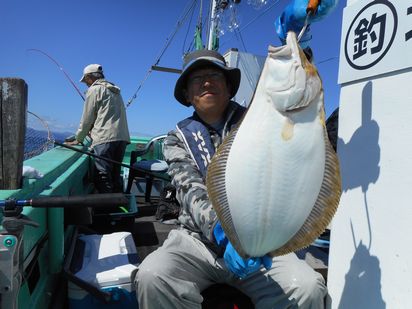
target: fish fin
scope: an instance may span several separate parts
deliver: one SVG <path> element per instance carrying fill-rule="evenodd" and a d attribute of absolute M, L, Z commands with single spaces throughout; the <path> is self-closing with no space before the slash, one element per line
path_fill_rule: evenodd
<path fill-rule="evenodd" d="M 316 238 L 320 236 L 325 230 L 336 212 L 339 202 L 341 194 L 341 178 L 338 158 L 329 141 L 326 129 L 324 129 L 325 151 L 325 170 L 321 188 L 314 206 L 311 212 L 300 229 L 285 245 L 269 253 L 272 256 L 277 256 L 286 254 L 307 247 L 314 242 Z"/>
<path fill-rule="evenodd" d="M 227 198 L 225 181 L 226 167 L 227 162 L 230 150 L 239 128 L 240 124 L 238 124 L 228 135 L 221 144 L 212 158 L 210 165 L 209 163 L 206 179 L 206 183 L 208 194 L 210 199 L 227 237 L 239 255 L 245 258 L 248 257 L 242 248 L 234 227 Z"/>

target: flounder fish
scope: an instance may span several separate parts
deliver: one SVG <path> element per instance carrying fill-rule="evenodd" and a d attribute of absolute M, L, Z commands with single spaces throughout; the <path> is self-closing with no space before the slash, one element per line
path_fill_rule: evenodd
<path fill-rule="evenodd" d="M 286 45 L 279 47 L 269 46 L 268 54 L 251 103 L 239 126 L 232 130 L 214 155 L 208 169 L 206 182 L 209 196 L 227 237 L 242 257 L 258 257 L 267 254 L 274 256 L 282 255 L 308 246 L 322 233 L 330 222 L 337 208 L 341 194 L 341 180 L 338 159 L 328 139 L 325 123 L 322 82 L 315 67 L 309 62 L 298 44 L 295 33 L 291 32 L 287 35 Z"/>

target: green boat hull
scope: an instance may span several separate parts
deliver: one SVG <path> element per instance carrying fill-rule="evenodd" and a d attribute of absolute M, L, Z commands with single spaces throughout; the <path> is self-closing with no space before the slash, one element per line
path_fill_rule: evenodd
<path fill-rule="evenodd" d="M 70 241 L 74 226 L 65 224 L 65 211 L 61 208 L 42 208 L 24 207 L 22 214 L 39 224 L 39 227 L 25 226 L 23 247 L 24 257 L 24 278 L 18 294 L 18 308 L 43 309 L 49 307 L 59 285 L 65 254 L 70 246 Z M 29 179 L 23 178 L 22 189 L 14 190 L 0 190 L 0 200 L 13 199 L 19 200 L 39 197 L 87 195 L 93 192 L 93 157 L 61 147 L 56 147 L 33 158 L 26 160 L 23 165 L 33 167 L 44 175 L 41 179 Z M 141 148 L 150 140 L 149 136 L 139 138 L 132 138 L 132 142 L 128 145 L 123 163 L 128 165 L 130 161 L 130 151 Z M 162 149 L 156 146 L 146 157 L 148 159 L 157 157 Z M 0 230 L 4 233 L 4 228 L 0 224 Z M 0 221 L 3 216 L 0 212 Z"/>

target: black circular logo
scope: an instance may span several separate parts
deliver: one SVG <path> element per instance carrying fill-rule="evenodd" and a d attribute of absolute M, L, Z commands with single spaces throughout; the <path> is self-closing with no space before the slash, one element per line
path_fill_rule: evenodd
<path fill-rule="evenodd" d="M 386 0 L 375 0 L 366 5 L 355 17 L 350 26 L 346 35 L 345 44 L 345 57 L 350 66 L 358 70 L 365 70 L 377 64 L 386 54 L 389 50 L 394 40 L 398 25 L 398 17 L 395 8 L 392 3 Z"/>

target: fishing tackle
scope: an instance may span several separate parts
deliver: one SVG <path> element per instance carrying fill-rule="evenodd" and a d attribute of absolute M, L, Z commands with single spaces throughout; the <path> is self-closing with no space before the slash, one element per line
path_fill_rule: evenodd
<path fill-rule="evenodd" d="M 65 76 L 76 90 L 83 100 L 84 101 L 85 99 L 78 87 L 75 84 L 68 74 L 67 74 L 63 68 L 55 59 L 45 52 L 39 49 L 29 49 L 26 51 L 36 51 L 41 53 L 47 57 L 56 64 L 61 71 L 62 71 Z"/>

